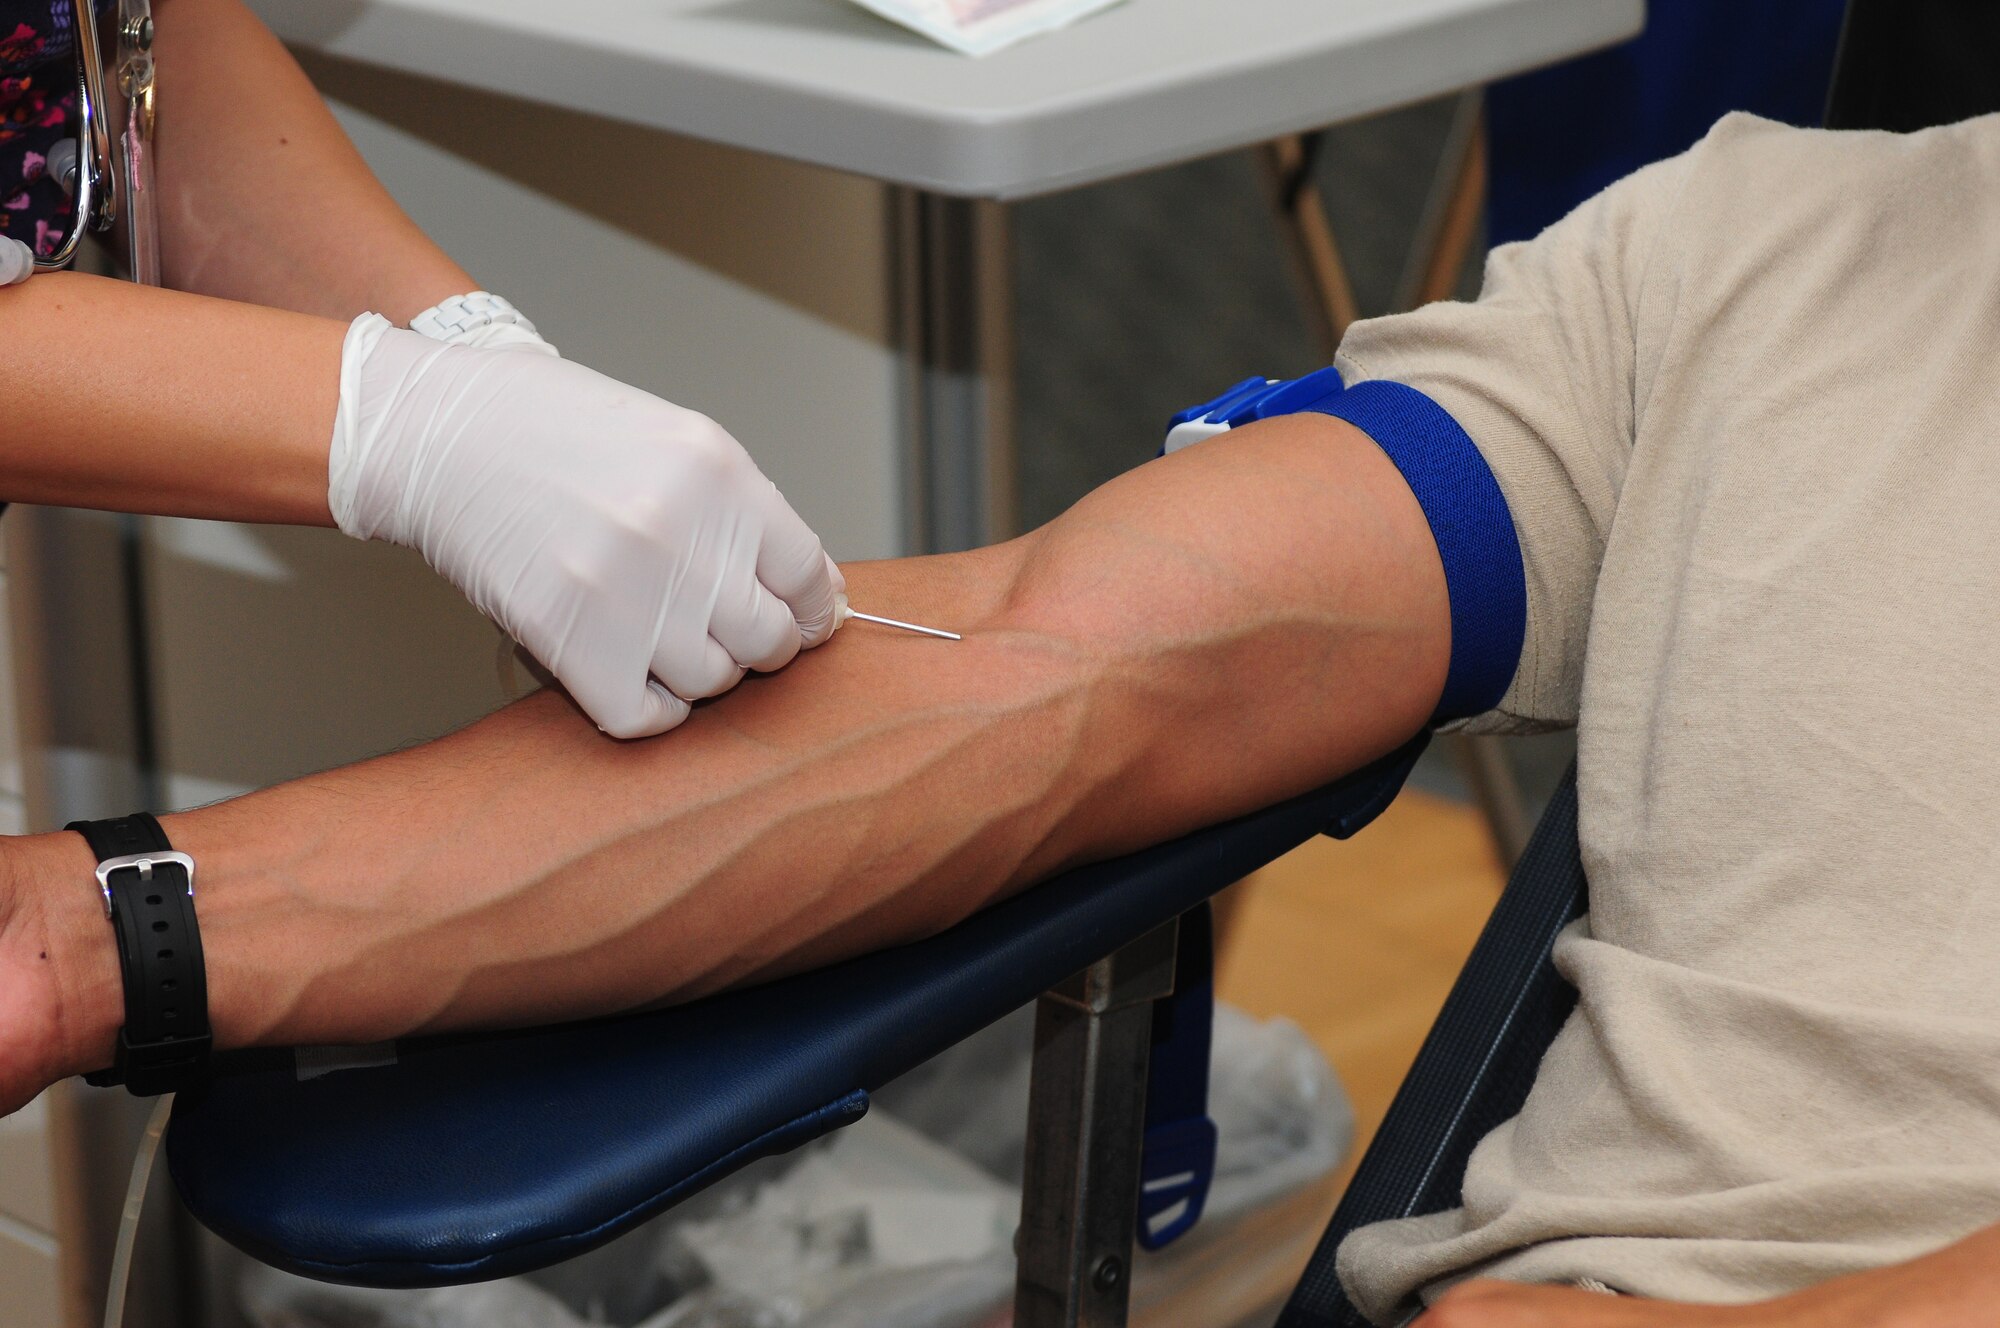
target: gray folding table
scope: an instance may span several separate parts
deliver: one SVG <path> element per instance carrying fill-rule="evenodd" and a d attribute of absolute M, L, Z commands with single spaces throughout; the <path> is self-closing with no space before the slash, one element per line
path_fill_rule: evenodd
<path fill-rule="evenodd" d="M 310 49 L 874 177 L 901 188 L 903 299 L 912 369 L 911 547 L 945 550 L 977 546 L 1013 532 L 1004 214 L 994 205 L 1292 135 L 1484 82 L 1626 38 L 1641 27 L 1644 0 L 1134 0 L 981 60 L 966 59 L 840 0 L 253 0 L 282 38 Z"/>

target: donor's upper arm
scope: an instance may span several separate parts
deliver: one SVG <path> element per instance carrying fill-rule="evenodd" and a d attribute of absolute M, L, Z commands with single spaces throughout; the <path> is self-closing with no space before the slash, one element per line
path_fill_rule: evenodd
<path fill-rule="evenodd" d="M 1518 541 L 1524 619 L 1510 680 L 1473 726 L 1493 731 L 1568 726 L 1576 721 L 1585 645 L 1597 575 L 1647 403 L 1639 385 L 1672 317 L 1676 212 L 1692 173 L 1717 157 L 1713 142 L 1639 171 L 1585 203 L 1533 241 L 1499 247 L 1490 256 L 1478 301 L 1436 303 L 1410 313 L 1358 323 L 1348 331 L 1336 363 L 1348 387 L 1340 412 L 1392 451 L 1407 443 L 1405 414 L 1393 402 L 1398 392 L 1419 397 L 1463 434 L 1498 483 Z"/>

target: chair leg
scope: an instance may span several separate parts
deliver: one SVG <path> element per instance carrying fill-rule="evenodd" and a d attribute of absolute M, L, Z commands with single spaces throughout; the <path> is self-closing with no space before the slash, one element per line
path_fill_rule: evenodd
<path fill-rule="evenodd" d="M 1138 939 L 1044 995 L 1038 1003 L 1021 1221 L 1016 1243 L 1018 1265 L 1014 1328 L 1123 1328 L 1127 1320 L 1146 1104 L 1154 1002 L 1172 994 L 1179 922 L 1171 922 Z"/>
<path fill-rule="evenodd" d="M 1468 734 L 1451 735 L 1450 751 L 1487 824 L 1503 868 L 1510 873 L 1524 851 L 1533 828 L 1519 780 L 1498 736 Z"/>

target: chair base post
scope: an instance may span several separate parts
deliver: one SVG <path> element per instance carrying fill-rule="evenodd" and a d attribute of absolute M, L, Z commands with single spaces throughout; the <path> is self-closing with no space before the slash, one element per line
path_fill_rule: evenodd
<path fill-rule="evenodd" d="M 1127 1318 L 1143 1142 L 1154 1002 L 1173 993 L 1178 921 L 1153 930 L 1044 995 L 1038 1002 L 1021 1223 L 1016 1242 L 1018 1265 L 1014 1328 L 1124 1328 Z"/>

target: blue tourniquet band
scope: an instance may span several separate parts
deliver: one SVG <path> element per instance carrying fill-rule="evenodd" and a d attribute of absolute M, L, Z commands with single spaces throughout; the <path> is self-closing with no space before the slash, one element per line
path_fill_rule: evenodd
<path fill-rule="evenodd" d="M 1212 402 L 1174 417 L 1174 427 L 1224 429 L 1278 415 L 1310 411 L 1346 420 L 1367 434 L 1398 468 L 1424 511 L 1442 560 L 1449 597 L 1452 633 L 1448 675 L 1432 724 L 1481 714 L 1500 703 L 1518 667 L 1526 626 L 1526 587 L 1521 551 L 1506 500 L 1485 458 L 1453 417 L 1423 392 L 1393 381 L 1370 380 L 1348 388 L 1331 368 L 1288 382 L 1248 379 Z"/>
<path fill-rule="evenodd" d="M 1518 667 L 1525 634 L 1527 607 L 1523 559 L 1507 502 L 1485 458 L 1453 417 L 1423 392 L 1390 380 L 1365 381 L 1315 405 L 1314 410 L 1345 420 L 1369 435 L 1399 469 L 1426 515 L 1442 560 L 1449 597 L 1452 633 L 1449 667 L 1434 723 L 1480 714 L 1495 707 L 1505 694 Z"/>

